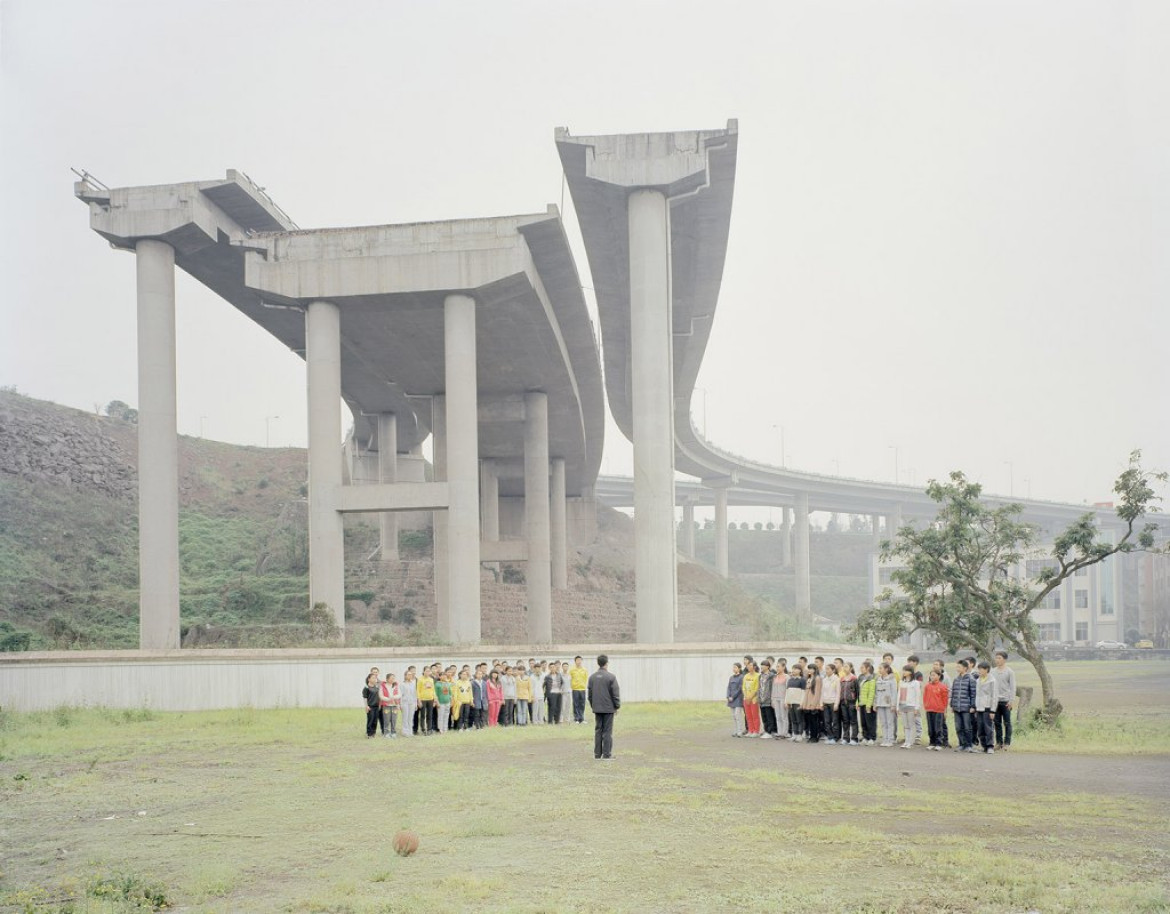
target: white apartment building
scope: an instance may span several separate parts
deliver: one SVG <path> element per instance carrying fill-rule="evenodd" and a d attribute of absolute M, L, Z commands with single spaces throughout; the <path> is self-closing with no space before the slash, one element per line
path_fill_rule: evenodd
<path fill-rule="evenodd" d="M 1123 556 L 1113 556 L 1100 563 L 1081 569 L 1050 593 L 1034 612 L 1034 620 L 1038 629 L 1038 641 L 1089 647 L 1100 640 L 1125 641 L 1123 594 Z M 1017 565 L 1014 573 L 1018 579 L 1034 580 L 1045 566 L 1056 566 L 1056 560 L 1051 557 L 1051 547 L 1037 547 L 1027 559 Z M 899 563 L 882 563 L 878 554 L 871 555 L 871 600 L 887 588 L 899 592 L 891 577 Z M 923 632 L 916 632 L 908 639 L 914 649 L 926 649 L 931 638 Z M 1101 535 L 1106 538 L 1112 534 L 1104 530 Z"/>

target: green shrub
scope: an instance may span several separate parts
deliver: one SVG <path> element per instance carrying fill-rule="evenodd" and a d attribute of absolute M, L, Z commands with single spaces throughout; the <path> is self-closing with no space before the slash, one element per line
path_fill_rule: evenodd
<path fill-rule="evenodd" d="M 171 906 L 164 886 L 131 874 L 116 874 L 95 879 L 88 887 L 87 894 L 92 898 L 126 905 L 132 910 L 161 911 Z"/>

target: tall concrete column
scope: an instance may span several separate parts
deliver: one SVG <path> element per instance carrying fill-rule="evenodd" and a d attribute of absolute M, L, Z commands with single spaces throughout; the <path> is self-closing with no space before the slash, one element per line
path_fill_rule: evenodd
<path fill-rule="evenodd" d="M 726 488 L 715 489 L 715 563 L 717 572 L 723 577 L 727 577 L 729 573 L 729 563 L 728 559 L 729 549 L 729 535 L 727 513 L 727 505 L 728 497 Z"/>
<path fill-rule="evenodd" d="M 482 539 L 489 542 L 497 542 L 499 538 L 499 486 L 498 477 L 490 461 L 484 459 L 480 464 L 480 518 Z M 499 562 L 487 562 L 485 566 L 494 571 L 499 571 Z"/>
<path fill-rule="evenodd" d="M 138 361 L 138 386 L 140 647 L 145 650 L 164 650 L 180 648 L 179 562 L 178 533 L 178 448 L 177 437 L 174 249 L 168 244 L 153 240 L 140 240 L 136 245 Z"/>
<path fill-rule="evenodd" d="M 810 542 L 809 505 L 807 493 L 799 493 L 797 497 L 795 512 L 796 525 L 795 550 L 795 605 L 798 616 L 806 619 L 811 618 Z"/>
<path fill-rule="evenodd" d="M 683 505 L 683 553 L 693 561 L 695 557 L 694 504 L 688 503 Z"/>
<path fill-rule="evenodd" d="M 553 458 L 551 462 L 550 510 L 551 581 L 554 589 L 564 590 L 568 588 L 567 569 L 568 561 L 567 538 L 567 516 L 565 462 L 563 458 Z"/>
<path fill-rule="evenodd" d="M 306 310 L 306 352 L 308 409 L 310 603 L 327 605 L 339 629 L 344 630 L 345 620 L 344 591 L 344 548 L 342 516 L 337 510 L 336 493 L 342 483 L 341 441 L 340 324 L 338 307 L 331 302 L 315 301 Z"/>
<path fill-rule="evenodd" d="M 475 300 L 468 295 L 452 294 L 445 298 L 445 395 L 446 407 L 448 508 L 448 569 L 450 612 L 450 630 L 441 633 L 455 643 L 479 643 L 481 630 L 480 605 L 480 548 L 477 366 Z"/>
<path fill-rule="evenodd" d="M 871 515 L 872 541 L 872 546 L 875 551 L 879 551 L 881 543 L 883 539 L 880 528 L 880 515 L 874 514 Z"/>
<path fill-rule="evenodd" d="M 392 484 L 397 482 L 397 432 L 396 415 L 392 413 L 384 413 L 378 415 L 378 458 L 379 482 L 383 484 Z M 399 560 L 397 515 L 393 512 L 382 512 L 379 517 L 380 529 L 381 559 L 385 561 L 395 561 Z"/>
<path fill-rule="evenodd" d="M 671 265 L 669 202 L 662 192 L 641 188 L 632 192 L 628 200 L 630 275 L 630 327 L 635 506 L 635 565 L 637 640 L 643 643 L 668 643 L 674 640 L 674 623 L 677 598 L 677 565 L 674 514 L 674 469 Z"/>
<path fill-rule="evenodd" d="M 528 560 L 526 570 L 528 609 L 528 636 L 531 643 L 552 643 L 551 606 L 551 567 L 548 414 L 547 394 L 540 392 L 525 393 L 524 481 L 525 518 L 528 543 Z"/>
<path fill-rule="evenodd" d="M 903 513 L 901 504 L 896 504 L 888 519 L 889 531 L 888 539 L 894 540 L 903 524 Z"/>
<path fill-rule="evenodd" d="M 436 628 L 439 633 L 444 634 L 451 631 L 449 588 L 449 527 L 447 510 L 432 512 L 433 564 L 434 588 L 436 607 Z M 447 421 L 446 398 L 440 394 L 432 397 L 432 461 L 435 481 L 447 481 Z"/>
<path fill-rule="evenodd" d="M 782 509 L 783 517 L 781 528 L 781 564 L 783 568 L 789 568 L 792 564 L 792 509 L 786 508 Z"/>

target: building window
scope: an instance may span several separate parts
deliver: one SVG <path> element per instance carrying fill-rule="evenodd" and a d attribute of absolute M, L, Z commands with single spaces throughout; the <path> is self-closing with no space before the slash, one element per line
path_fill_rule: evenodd
<path fill-rule="evenodd" d="M 886 567 L 879 569 L 879 584 L 888 584 L 892 583 L 892 574 L 894 569 Z"/>
<path fill-rule="evenodd" d="M 1059 642 L 1061 637 L 1061 627 L 1060 623 L 1047 623 L 1037 625 L 1038 635 L 1039 642 Z"/>
<path fill-rule="evenodd" d="M 1074 591 L 1074 607 L 1078 609 L 1087 609 L 1089 604 L 1088 597 L 1088 590 L 1079 590 Z"/>
<path fill-rule="evenodd" d="M 1039 608 L 1046 609 L 1054 609 L 1059 610 L 1061 607 L 1061 594 L 1059 588 L 1048 594 L 1041 602 Z"/>
<path fill-rule="evenodd" d="M 1085 567 L 1080 567 L 1074 572 L 1074 576 L 1079 577 L 1087 576 L 1089 570 Z"/>
<path fill-rule="evenodd" d="M 1077 622 L 1075 625 L 1075 641 L 1088 641 L 1088 622 Z"/>
<path fill-rule="evenodd" d="M 1050 558 L 1046 559 L 1030 559 L 1026 561 L 1026 576 L 1032 579 L 1037 578 L 1042 570 L 1046 568 L 1057 568 L 1058 564 L 1055 558 Z"/>

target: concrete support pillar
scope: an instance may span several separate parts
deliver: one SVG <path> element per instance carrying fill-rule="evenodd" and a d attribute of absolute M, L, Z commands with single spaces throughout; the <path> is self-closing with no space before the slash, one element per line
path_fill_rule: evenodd
<path fill-rule="evenodd" d="M 880 527 L 880 515 L 875 514 L 871 515 L 872 540 L 872 544 L 874 551 L 879 551 L 883 538 Z"/>
<path fill-rule="evenodd" d="M 315 301 L 306 310 L 306 352 L 308 409 L 310 605 L 324 604 L 329 608 L 339 629 L 344 630 L 345 620 L 344 593 L 344 546 L 342 518 L 335 502 L 336 492 L 342 483 L 342 461 L 340 452 L 341 398 L 340 369 L 340 320 L 338 307 L 331 302 Z"/>
<path fill-rule="evenodd" d="M 674 464 L 671 260 L 669 202 L 660 190 L 638 189 L 628 197 L 630 272 L 630 328 L 635 507 L 635 565 L 637 640 L 642 643 L 672 643 L 677 600 L 677 564 L 674 513 Z"/>
<path fill-rule="evenodd" d="M 795 512 L 796 525 L 795 550 L 795 603 L 797 615 L 805 619 L 811 618 L 810 542 L 809 505 L 807 493 L 799 493 L 797 497 Z"/>
<path fill-rule="evenodd" d="M 551 572 L 552 588 L 562 590 L 567 589 L 568 585 L 567 513 L 565 463 L 564 458 L 553 458 L 551 462 L 550 503 L 550 528 Z"/>
<path fill-rule="evenodd" d="M 383 413 L 378 416 L 378 458 L 379 482 L 383 484 L 392 484 L 397 482 L 397 427 L 395 413 Z M 381 560 L 389 562 L 399 560 L 398 539 L 398 522 L 396 512 L 382 512 L 379 517 L 380 529 Z"/>
<path fill-rule="evenodd" d="M 903 524 L 902 504 L 896 504 L 888 520 L 889 529 L 888 534 L 889 539 L 894 539 Z"/>
<path fill-rule="evenodd" d="M 499 541 L 499 484 L 498 477 L 490 462 L 485 460 L 480 463 L 480 519 L 482 540 L 494 542 Z M 499 562 L 489 562 L 484 565 L 494 571 L 499 571 Z"/>
<path fill-rule="evenodd" d="M 475 300 L 467 295 L 451 294 L 444 301 L 445 352 L 446 466 L 449 499 L 447 517 L 449 626 L 439 634 L 455 643 L 479 643 L 481 628 L 480 603 L 480 539 L 476 319 Z"/>
<path fill-rule="evenodd" d="M 446 511 L 432 511 L 433 564 L 434 588 L 436 607 L 436 627 L 438 632 L 443 633 L 450 631 L 449 571 L 448 550 L 448 519 Z M 446 397 L 437 395 L 432 398 L 432 461 L 434 481 L 447 481 Z"/>
<path fill-rule="evenodd" d="M 715 563 L 717 572 L 723 577 L 727 577 L 729 573 L 729 534 L 727 514 L 727 488 L 715 489 Z"/>
<path fill-rule="evenodd" d="M 694 508 L 693 504 L 688 503 L 683 506 L 683 553 L 692 561 L 695 557 L 695 549 Z"/>
<path fill-rule="evenodd" d="M 792 564 L 792 509 L 786 508 L 782 509 L 783 517 L 781 527 L 781 564 L 783 568 L 789 568 Z"/>
<path fill-rule="evenodd" d="M 179 562 L 178 535 L 178 448 L 177 437 L 174 249 L 168 244 L 153 240 L 140 240 L 136 245 L 138 362 L 138 382 L 140 647 L 145 650 L 164 650 L 180 648 Z"/>
<path fill-rule="evenodd" d="M 547 394 L 540 392 L 525 393 L 524 481 L 525 519 L 528 543 L 528 559 L 526 570 L 528 609 L 528 636 L 531 643 L 552 643 L 550 508 L 548 430 L 548 409 Z"/>

